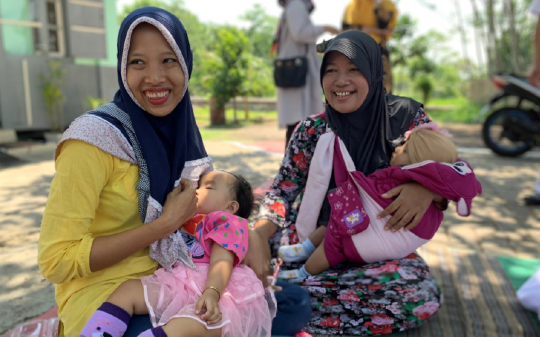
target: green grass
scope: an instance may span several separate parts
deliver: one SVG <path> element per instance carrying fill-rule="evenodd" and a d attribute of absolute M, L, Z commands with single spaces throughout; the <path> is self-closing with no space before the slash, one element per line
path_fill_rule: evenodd
<path fill-rule="evenodd" d="M 213 139 L 226 136 L 230 133 L 240 128 L 259 123 L 274 121 L 277 123 L 277 111 L 264 112 L 258 111 L 249 111 L 249 119 L 245 121 L 245 113 L 243 109 L 237 109 L 237 123 L 234 122 L 234 113 L 233 109 L 226 109 L 226 124 L 222 126 L 210 126 L 210 115 L 209 106 L 199 107 L 194 109 L 194 113 L 202 135 L 206 139 Z M 443 123 L 458 123 L 471 124 L 479 112 L 482 106 L 471 102 L 467 99 L 463 97 L 454 97 L 452 98 L 434 98 L 429 101 L 427 105 L 426 111 L 430 117 L 436 122 Z M 438 110 L 437 107 L 442 107 L 446 110 Z"/>
<path fill-rule="evenodd" d="M 465 97 L 449 97 L 445 98 L 431 98 L 425 106 L 427 114 L 436 122 L 447 123 L 458 123 L 471 124 L 481 109 L 482 105 L 473 103 Z M 410 97 L 420 102 L 422 101 L 422 98 L 412 94 Z"/>
<path fill-rule="evenodd" d="M 460 123 L 471 124 L 474 120 L 480 111 L 482 107 L 482 105 L 471 102 L 467 100 L 462 100 L 459 104 L 454 106 L 449 110 L 442 111 L 438 111 L 434 109 L 430 111 L 429 106 L 435 105 L 430 102 L 426 111 L 430 118 L 436 122 L 447 123 Z"/>
<path fill-rule="evenodd" d="M 258 124 L 273 121 L 277 122 L 277 112 L 275 111 L 264 112 L 256 111 L 249 111 L 247 120 L 246 118 L 244 110 L 237 109 L 237 122 L 234 121 L 234 113 L 233 109 L 226 109 L 225 114 L 226 121 L 225 125 L 215 126 L 210 126 L 210 115 L 209 106 L 204 107 L 195 108 L 194 113 L 201 135 L 204 140 L 220 139 L 232 139 L 231 135 L 234 133 L 238 134 L 238 130 L 244 127 L 247 127 L 254 124 Z"/>
<path fill-rule="evenodd" d="M 277 111 L 249 111 L 249 121 L 273 120 L 277 120 Z M 194 114 L 197 121 L 210 121 L 210 111 L 208 106 L 203 107 L 198 107 L 194 109 Z M 226 121 L 234 121 L 234 113 L 233 109 L 227 109 L 225 112 L 226 117 Z M 239 121 L 245 121 L 245 111 L 242 109 L 237 109 L 237 117 Z"/>
<path fill-rule="evenodd" d="M 461 105 L 461 104 L 468 99 L 456 97 L 451 97 L 449 98 L 431 98 L 428 102 L 427 106 L 457 106 Z"/>

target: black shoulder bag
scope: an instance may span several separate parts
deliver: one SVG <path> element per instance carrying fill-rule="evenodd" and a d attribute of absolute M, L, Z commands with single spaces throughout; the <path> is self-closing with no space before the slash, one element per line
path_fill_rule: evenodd
<path fill-rule="evenodd" d="M 286 59 L 276 59 L 274 62 L 274 79 L 276 87 L 285 88 L 299 88 L 305 86 L 306 82 L 308 67 L 307 60 L 308 46 L 306 43 L 306 52 L 304 56 L 302 56 Z M 279 40 L 281 36 L 281 31 L 284 21 L 280 23 L 280 27 L 276 39 L 279 54 Z"/>
<path fill-rule="evenodd" d="M 287 59 L 276 59 L 274 62 L 274 79 L 276 87 L 285 88 L 297 88 L 302 87 L 306 85 L 306 81 L 308 68 L 307 59 L 307 44 L 306 47 L 306 55 Z"/>

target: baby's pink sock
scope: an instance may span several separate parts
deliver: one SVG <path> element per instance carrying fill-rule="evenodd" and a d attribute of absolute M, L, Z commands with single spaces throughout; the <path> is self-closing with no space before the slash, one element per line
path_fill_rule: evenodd
<path fill-rule="evenodd" d="M 86 324 L 79 337 L 91 337 L 96 333 L 102 336 L 106 334 L 110 335 L 112 337 L 121 337 L 125 332 L 131 317 L 125 310 L 109 302 L 105 302 L 99 307 Z"/>
<path fill-rule="evenodd" d="M 149 329 L 141 333 L 138 337 L 167 337 L 167 335 L 164 331 L 162 327 L 160 325 L 160 327 Z"/>

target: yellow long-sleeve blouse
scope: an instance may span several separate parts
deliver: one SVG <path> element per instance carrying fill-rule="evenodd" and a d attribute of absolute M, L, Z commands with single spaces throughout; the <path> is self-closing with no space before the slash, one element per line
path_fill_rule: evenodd
<path fill-rule="evenodd" d="M 152 274 L 159 265 L 148 256 L 148 248 L 142 250 L 108 268 L 95 272 L 90 271 L 90 253 L 94 238 L 125 231 L 143 225 L 138 210 L 138 196 L 135 188 L 139 178 L 138 166 L 122 160 L 109 154 L 90 144 L 76 140 L 66 140 L 57 151 L 56 173 L 50 188 L 50 192 L 43 218 L 39 243 L 38 264 L 44 277 L 56 285 L 56 301 L 59 307 L 58 313 L 62 323 L 61 336 L 78 336 L 87 321 L 93 313 L 122 282 Z"/>

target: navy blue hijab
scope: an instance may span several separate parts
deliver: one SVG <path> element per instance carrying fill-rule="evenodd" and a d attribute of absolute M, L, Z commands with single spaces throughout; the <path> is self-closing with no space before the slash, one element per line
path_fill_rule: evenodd
<path fill-rule="evenodd" d="M 123 21 L 120 28 L 117 45 L 117 68 L 119 88 L 112 102 L 129 115 L 149 171 L 150 185 L 150 195 L 163 206 L 167 195 L 174 187 L 175 181 L 179 179 L 186 162 L 201 159 L 207 157 L 200 133 L 195 121 L 187 83 L 192 71 L 192 54 L 186 30 L 180 20 L 174 15 L 165 10 L 154 7 L 145 7 L 136 10 L 129 14 Z M 122 72 L 126 73 L 126 63 L 123 68 L 122 62 L 126 62 L 130 46 L 126 44 L 126 38 L 130 43 L 132 30 L 142 22 L 151 24 L 160 30 L 175 52 L 184 71 L 186 79 L 186 86 L 184 95 L 179 103 L 169 115 L 162 117 L 155 117 L 144 111 L 135 100 L 122 76 Z"/>

